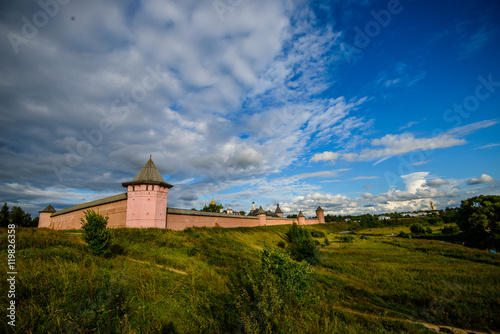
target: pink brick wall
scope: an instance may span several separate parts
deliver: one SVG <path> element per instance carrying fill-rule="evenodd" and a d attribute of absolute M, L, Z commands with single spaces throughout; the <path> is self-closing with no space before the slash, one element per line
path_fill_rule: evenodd
<path fill-rule="evenodd" d="M 40 214 L 38 226 L 40 228 L 52 228 L 50 227 L 51 223 L 51 219 L 50 217 L 52 213 L 48 212 L 41 212 Z"/>
<path fill-rule="evenodd" d="M 183 230 L 189 227 L 216 227 L 216 226 L 225 228 L 244 227 L 250 227 L 259 226 L 259 219 L 256 217 L 251 217 L 239 218 L 231 217 L 205 216 L 195 215 L 173 214 L 168 213 L 167 216 L 167 221 L 166 228 L 174 230 Z"/>
<path fill-rule="evenodd" d="M 84 218 L 84 212 L 90 209 L 97 211 L 104 216 L 108 215 L 109 218 L 107 226 L 111 228 L 121 227 L 125 227 L 127 207 L 127 200 L 124 200 L 93 207 L 83 209 L 51 217 L 49 226 L 38 226 L 41 227 L 46 227 L 57 230 L 81 229 L 81 219 Z"/>

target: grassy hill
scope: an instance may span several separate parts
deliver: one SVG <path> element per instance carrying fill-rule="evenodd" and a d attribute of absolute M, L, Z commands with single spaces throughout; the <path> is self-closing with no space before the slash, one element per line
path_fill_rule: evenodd
<path fill-rule="evenodd" d="M 188 229 L 184 231 L 119 229 L 114 230 L 114 256 L 107 258 L 90 255 L 80 233 L 26 228 L 16 230 L 16 257 L 17 261 L 16 306 L 17 320 L 15 329 L 2 322 L 1 332 L 37 333 L 242 333 L 251 319 L 258 324 L 267 323 L 276 332 L 293 333 L 432 333 L 430 324 L 487 332 L 500 330 L 500 260 L 496 254 L 438 241 L 385 237 L 386 230 L 359 231 L 351 238 L 337 233 L 350 228 L 346 223 L 309 226 L 305 228 L 325 233 L 331 244 L 320 249 L 321 264 L 312 268 L 304 295 L 300 300 L 286 295 L 284 290 L 271 279 L 268 283 L 258 274 L 263 247 L 274 248 L 288 230 L 288 226 L 228 229 Z M 1 251 L 3 258 L 7 258 L 6 230 L 1 230 Z M 1 293 L 2 305 L 8 305 L 7 293 Z M 7 281 L 2 279 L 2 290 L 7 291 Z M 316 239 L 323 245 L 325 237 Z"/>

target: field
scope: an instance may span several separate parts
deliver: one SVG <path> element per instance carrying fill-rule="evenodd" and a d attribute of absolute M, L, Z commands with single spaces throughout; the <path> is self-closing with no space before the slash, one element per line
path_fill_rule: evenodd
<path fill-rule="evenodd" d="M 288 229 L 288 225 L 270 227 L 227 229 L 189 229 L 185 231 L 114 229 L 115 255 L 107 259 L 90 255 L 80 233 L 26 228 L 16 230 L 16 261 L 18 275 L 16 285 L 16 325 L 14 329 L 3 322 L 1 332 L 35 333 L 243 333 L 245 319 L 241 312 L 242 282 L 242 277 L 258 269 L 262 249 L 276 247 Z M 284 333 L 432 333 L 431 328 L 456 327 L 473 333 L 500 331 L 500 260 L 496 254 L 438 241 L 395 238 L 384 235 L 406 231 L 406 227 L 389 227 L 358 231 L 352 237 L 337 233 L 349 229 L 348 223 L 307 226 L 311 230 L 323 232 L 331 244 L 320 248 L 321 264 L 312 268 L 307 290 L 307 299 L 292 308 L 278 301 L 270 314 L 253 314 L 256 319 L 267 319 Z M 257 294 L 249 297 L 249 303 L 257 309 L 270 301 Z M 3 258 L 7 258 L 6 230 L 2 230 L 1 251 Z M 7 294 L 1 296 L 2 305 L 8 305 Z M 2 290 L 7 292 L 7 281 L 2 279 Z M 318 243 L 326 244 L 322 236 Z"/>

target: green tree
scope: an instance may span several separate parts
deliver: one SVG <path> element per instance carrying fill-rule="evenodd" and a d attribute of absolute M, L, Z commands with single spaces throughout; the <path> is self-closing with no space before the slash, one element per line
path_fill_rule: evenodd
<path fill-rule="evenodd" d="M 425 234 L 426 232 L 425 228 L 420 224 L 418 223 L 410 225 L 410 229 L 411 233 L 418 234 Z"/>
<path fill-rule="evenodd" d="M 32 219 L 30 227 L 38 227 L 39 221 L 39 217 L 36 217 Z"/>
<path fill-rule="evenodd" d="M 0 211 L 0 227 L 7 227 L 10 222 L 10 216 L 9 209 L 6 203 L 5 202 Z"/>
<path fill-rule="evenodd" d="M 245 216 L 246 214 L 246 212 L 245 211 L 241 211 L 239 212 L 241 216 Z"/>
<path fill-rule="evenodd" d="M 458 211 L 458 218 L 457 222 L 460 228 L 464 233 L 465 238 L 470 242 L 479 246 L 492 248 L 498 251 L 500 250 L 500 196 L 496 195 L 480 195 L 463 201 Z"/>
<path fill-rule="evenodd" d="M 109 248 L 112 242 L 112 236 L 111 231 L 107 229 L 107 225 L 109 217 L 105 217 L 91 209 L 84 212 L 85 215 L 85 219 L 82 218 L 81 221 L 83 232 L 84 240 L 88 243 L 90 252 L 95 255 L 101 255 L 105 253 Z"/>
<path fill-rule="evenodd" d="M 285 234 L 285 237 L 288 243 L 288 250 L 292 258 L 297 261 L 304 261 L 304 260 L 313 265 L 317 265 L 320 261 L 319 252 L 319 248 L 316 244 L 309 230 L 301 227 L 294 223 Z"/>
<path fill-rule="evenodd" d="M 10 216 L 10 220 L 12 224 L 14 224 L 19 227 L 30 227 L 32 222 L 31 218 L 31 214 L 27 213 L 25 213 L 22 209 L 22 208 L 16 206 L 11 209 Z"/>

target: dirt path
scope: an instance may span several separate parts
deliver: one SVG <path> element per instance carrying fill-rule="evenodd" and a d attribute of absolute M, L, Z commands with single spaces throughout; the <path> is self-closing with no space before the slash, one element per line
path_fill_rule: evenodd
<path fill-rule="evenodd" d="M 333 307 L 340 311 L 346 312 L 366 317 L 381 319 L 395 321 L 405 322 L 415 324 L 419 324 L 424 326 L 427 328 L 436 332 L 440 332 L 440 328 L 446 328 L 453 331 L 456 334 L 466 334 L 470 333 L 481 334 L 489 334 L 481 331 L 473 330 L 468 330 L 450 326 L 442 325 L 437 325 L 429 323 L 400 318 L 389 317 L 385 316 L 378 316 L 373 314 L 365 313 L 355 310 L 344 307 L 338 306 Z M 494 334 L 498 334 L 498 332 L 491 332 Z"/>
<path fill-rule="evenodd" d="M 169 267 L 156 264 L 155 265 L 156 267 L 164 269 L 178 274 L 187 275 L 187 273 L 183 271 L 179 270 Z M 125 258 L 128 260 L 138 263 L 146 264 L 150 264 L 150 262 L 142 261 L 130 258 Z"/>

